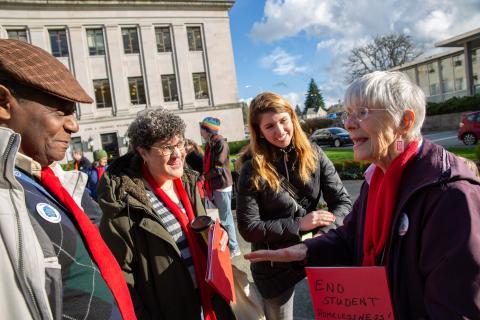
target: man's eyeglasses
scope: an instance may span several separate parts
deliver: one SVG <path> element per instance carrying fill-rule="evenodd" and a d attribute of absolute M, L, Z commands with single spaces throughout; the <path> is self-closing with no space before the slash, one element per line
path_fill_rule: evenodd
<path fill-rule="evenodd" d="M 374 110 L 381 111 L 386 111 L 386 109 L 380 108 L 374 108 L 362 107 L 360 108 L 359 108 L 354 111 L 347 111 L 343 112 L 341 116 L 341 120 L 344 126 L 348 119 L 355 119 L 356 121 L 360 122 L 366 119 L 369 115 L 370 111 Z"/>
<path fill-rule="evenodd" d="M 165 145 L 158 147 L 152 146 L 151 148 L 158 150 L 162 156 L 169 156 L 177 149 L 180 151 L 184 151 L 185 149 L 185 144 L 186 144 L 185 140 L 181 140 L 175 145 Z"/>

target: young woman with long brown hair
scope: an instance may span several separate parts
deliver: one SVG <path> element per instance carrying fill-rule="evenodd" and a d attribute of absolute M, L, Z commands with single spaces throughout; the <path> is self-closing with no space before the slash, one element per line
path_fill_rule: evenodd
<path fill-rule="evenodd" d="M 302 233 L 312 231 L 321 234 L 342 224 L 343 218 L 351 211 L 351 201 L 333 165 L 320 148 L 310 144 L 290 103 L 278 94 L 267 92 L 257 95 L 250 104 L 249 121 L 251 140 L 252 159 L 245 162 L 242 168 L 239 179 L 237 203 L 237 220 L 240 233 L 244 239 L 252 244 L 252 250 L 284 248 L 300 242 Z M 305 277 L 303 269 L 294 263 L 278 263 L 260 262 L 251 264 L 253 278 L 264 299 L 266 316 L 270 319 L 291 319 L 293 315 L 293 297 L 295 284 Z M 322 194 L 329 210 L 317 210 L 317 205 Z"/>

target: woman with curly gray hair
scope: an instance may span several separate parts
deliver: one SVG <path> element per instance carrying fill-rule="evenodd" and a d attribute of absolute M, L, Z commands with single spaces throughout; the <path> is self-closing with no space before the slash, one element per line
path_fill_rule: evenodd
<path fill-rule="evenodd" d="M 227 303 L 215 294 L 205 281 L 206 263 L 206 252 L 199 235 L 191 231 L 190 222 L 198 215 L 204 215 L 205 211 L 197 187 L 197 173 L 184 168 L 185 154 L 185 123 L 180 117 L 164 109 L 142 111 L 127 129 L 131 145 L 130 152 L 114 161 L 103 176 L 98 189 L 98 199 L 104 214 L 100 227 L 101 234 L 120 264 L 126 281 L 129 286 L 138 319 L 230 319 L 234 317 Z"/>

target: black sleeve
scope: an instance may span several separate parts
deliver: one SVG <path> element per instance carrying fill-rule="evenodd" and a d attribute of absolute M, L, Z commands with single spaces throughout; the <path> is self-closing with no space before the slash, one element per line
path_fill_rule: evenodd
<path fill-rule="evenodd" d="M 242 166 L 239 179 L 237 201 L 237 221 L 239 232 L 246 241 L 251 242 L 266 242 L 273 243 L 281 241 L 287 241 L 293 239 L 299 239 L 299 217 L 291 218 L 280 218 L 269 220 L 262 220 L 260 216 L 259 200 L 260 192 L 254 189 L 253 184 L 251 180 L 253 168 L 250 160 Z"/>
<path fill-rule="evenodd" d="M 328 210 L 335 215 L 336 219 L 334 224 L 321 228 L 322 232 L 327 232 L 331 229 L 334 229 L 342 225 L 343 225 L 345 216 L 349 214 L 352 209 L 352 203 L 350 197 L 339 176 L 333 164 L 323 151 L 319 147 L 317 149 L 319 157 L 321 190 L 323 194 L 323 197 L 327 204 Z"/>
<path fill-rule="evenodd" d="M 85 190 L 82 196 L 81 203 L 81 205 L 84 211 L 93 223 L 98 227 L 99 224 L 103 213 L 100 207 L 97 202 L 93 200 L 93 199 L 89 194 L 87 190 Z"/>

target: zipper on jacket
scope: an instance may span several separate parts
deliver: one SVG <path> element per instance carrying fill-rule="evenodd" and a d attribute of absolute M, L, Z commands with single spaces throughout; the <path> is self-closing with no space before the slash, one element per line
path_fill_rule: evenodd
<path fill-rule="evenodd" d="M 20 218 L 18 210 L 16 206 L 14 205 L 15 214 L 17 227 L 18 239 L 19 239 L 17 248 L 18 252 L 18 266 L 21 273 L 22 279 L 27 290 L 30 298 L 33 305 L 36 309 L 39 315 L 40 310 L 37 302 L 33 293 L 33 291 L 25 276 L 25 269 L 23 257 L 24 256 L 23 249 L 23 238 L 22 229 L 20 223 Z M 16 137 L 13 133 L 9 138 L 8 144 L 4 154 L 3 160 L 4 170 L 6 170 L 9 155 L 10 155 L 13 146 L 16 141 Z M 10 180 L 6 179 L 9 185 L 9 193 L 12 203 L 15 203 L 12 194 L 13 186 Z M 6 176 L 5 171 L 4 172 L 4 176 Z"/>

